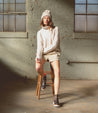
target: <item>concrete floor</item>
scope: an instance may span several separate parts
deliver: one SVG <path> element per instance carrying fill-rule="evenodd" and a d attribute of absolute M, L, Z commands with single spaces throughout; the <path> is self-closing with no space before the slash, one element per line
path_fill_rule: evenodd
<path fill-rule="evenodd" d="M 41 96 L 40 100 L 37 100 L 37 98 L 35 94 L 36 90 L 36 81 L 34 80 L 28 80 L 21 78 L 14 79 L 10 80 L 11 79 L 7 79 L 4 83 L 4 81 L 0 82 L 0 113 L 98 113 L 98 81 L 96 80 L 61 80 L 60 90 L 60 94 L 59 98 L 60 98 L 61 107 L 59 108 L 54 108 L 52 104 L 53 98 L 52 94 L 51 87 L 47 86 L 47 88 L 43 91 L 41 91 Z"/>

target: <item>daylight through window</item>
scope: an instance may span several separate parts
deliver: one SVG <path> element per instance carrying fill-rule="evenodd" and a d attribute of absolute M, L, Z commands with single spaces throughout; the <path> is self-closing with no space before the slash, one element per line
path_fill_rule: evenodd
<path fill-rule="evenodd" d="M 26 32 L 26 0 L 0 0 L 0 32 Z"/>
<path fill-rule="evenodd" d="M 74 15 L 75 19 L 75 26 L 74 31 L 77 32 L 98 32 L 98 0 L 75 0 L 75 17 Z"/>

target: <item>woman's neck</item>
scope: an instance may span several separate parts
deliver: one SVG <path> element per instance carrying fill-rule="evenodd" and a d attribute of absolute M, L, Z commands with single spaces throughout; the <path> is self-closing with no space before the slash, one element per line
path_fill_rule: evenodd
<path fill-rule="evenodd" d="M 41 28 L 46 29 L 50 29 L 50 26 L 44 26 Z"/>

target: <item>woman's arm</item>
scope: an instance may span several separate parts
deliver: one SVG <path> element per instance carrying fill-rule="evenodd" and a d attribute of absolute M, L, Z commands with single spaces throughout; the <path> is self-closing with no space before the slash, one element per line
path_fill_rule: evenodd
<path fill-rule="evenodd" d="M 38 32 L 37 35 L 37 48 L 36 59 L 40 59 L 41 61 L 43 50 L 43 42 L 42 37 L 40 32 Z"/>

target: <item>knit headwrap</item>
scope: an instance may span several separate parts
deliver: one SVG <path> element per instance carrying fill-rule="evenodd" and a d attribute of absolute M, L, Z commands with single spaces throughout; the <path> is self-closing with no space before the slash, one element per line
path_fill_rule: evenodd
<path fill-rule="evenodd" d="M 42 14 L 41 19 L 45 16 L 49 16 L 51 19 L 52 17 L 50 10 L 45 10 Z"/>

